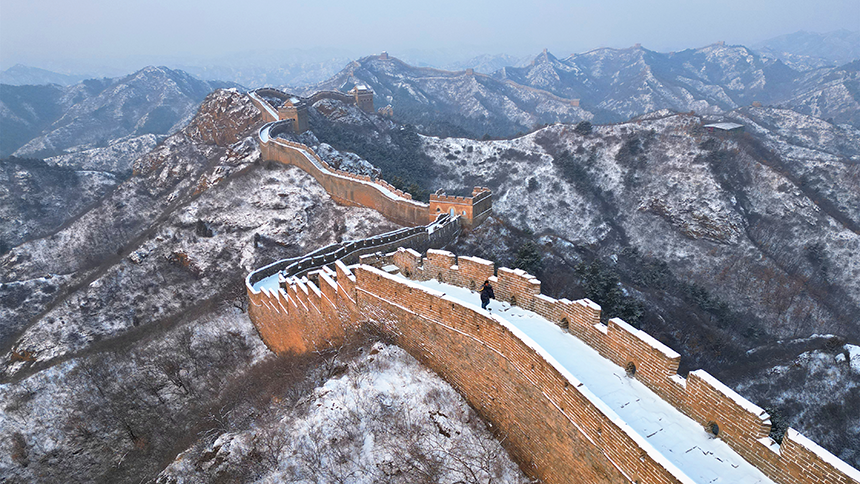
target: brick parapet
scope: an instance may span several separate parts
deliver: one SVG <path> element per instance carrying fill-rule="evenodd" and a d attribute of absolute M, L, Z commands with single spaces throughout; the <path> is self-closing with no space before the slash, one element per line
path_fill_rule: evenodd
<path fill-rule="evenodd" d="M 661 461 L 660 456 L 645 442 L 637 442 L 637 437 L 598 408 L 589 394 L 583 394 L 576 383 L 548 362 L 513 329 L 496 318 L 477 311 L 439 293 L 402 282 L 373 269 L 360 267 L 356 271 L 360 312 L 368 322 L 382 322 L 383 329 L 393 330 L 398 343 L 448 380 L 484 415 L 499 426 L 511 451 L 520 462 L 531 463 L 523 469 L 546 482 L 657 482 L 687 482 L 676 468 Z"/>
<path fill-rule="evenodd" d="M 677 373 L 680 362 L 680 355 L 644 332 L 634 328 L 622 320 L 613 317 L 606 325 L 600 322 L 600 306 L 586 299 L 576 301 L 558 300 L 539 294 L 539 281 L 524 271 L 500 268 L 497 277 L 492 278 L 498 300 L 513 301 L 562 326 L 615 364 L 625 368 L 632 364 L 633 376 L 683 413 L 699 423 L 705 432 L 718 428 L 716 437 L 722 439 L 736 452 L 779 483 L 812 482 L 860 483 L 860 473 L 826 451 L 814 445 L 798 445 L 795 441 L 806 439 L 794 431 L 795 440 L 785 437 L 781 446 L 768 437 L 771 423 L 765 411 L 748 401 L 702 370 L 691 372 L 686 379 Z M 446 251 L 429 251 L 422 263 L 413 255 L 408 258 L 393 258 L 392 262 L 400 267 L 405 262 L 425 279 L 433 278 L 462 287 L 470 287 L 459 275 L 463 258 Z M 492 338 L 481 341 L 492 343 Z"/>
<path fill-rule="evenodd" d="M 533 276 L 520 269 L 499 268 L 494 289 L 496 295 L 496 299 L 508 302 L 526 309 L 533 310 L 535 306 L 535 298 L 540 292 L 540 281 Z"/>

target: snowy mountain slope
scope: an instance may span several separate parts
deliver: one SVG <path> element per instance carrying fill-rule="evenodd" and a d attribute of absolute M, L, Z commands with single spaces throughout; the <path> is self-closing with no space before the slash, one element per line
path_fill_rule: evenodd
<path fill-rule="evenodd" d="M 4 253 L 25 241 L 43 237 L 56 230 L 64 223 L 83 212 L 119 184 L 120 180 L 112 174 L 102 171 L 78 170 L 53 166 L 40 160 L 8 158 L 0 160 L 0 222 L 0 253 Z"/>
<path fill-rule="evenodd" d="M 38 135 L 52 123 L 61 116 L 63 111 L 66 107 L 63 102 L 64 89 L 56 85 L 40 86 L 13 86 L 5 84 L 0 84 L 0 157 L 6 157 Z"/>
<path fill-rule="evenodd" d="M 327 89 L 351 89 L 354 84 L 366 84 L 375 91 L 374 104 L 379 107 L 391 104 L 396 118 L 405 122 L 422 125 L 424 131 L 439 132 L 453 129 L 478 137 L 486 133 L 507 135 L 530 130 L 534 125 L 562 121 L 573 122 L 593 117 L 590 113 L 572 104 L 569 99 L 561 98 L 541 90 L 520 86 L 480 74 L 468 74 L 464 71 L 456 72 L 410 66 L 395 58 L 382 59 L 378 56 L 368 56 L 352 63 L 337 75 L 325 82 L 306 89 L 306 93 Z"/>
<path fill-rule="evenodd" d="M 856 127 L 860 125 L 860 59 L 836 68 L 828 68 L 810 71 L 797 80 L 795 89 L 788 98 L 778 103 L 781 107 L 787 107 L 799 112 L 825 119 L 838 123 L 849 123 Z"/>
<path fill-rule="evenodd" d="M 271 357 L 245 314 L 231 304 L 220 304 L 199 314 L 191 315 L 177 325 L 135 340 L 122 342 L 58 364 L 19 381 L 0 384 L 0 399 L 4 403 L 0 416 L 0 472 L 8 482 L 82 483 L 87 482 L 138 482 L 159 473 L 161 460 L 174 458 L 176 444 L 201 431 L 211 429 L 212 406 L 228 409 L 246 403 L 219 395 L 234 384 L 234 378 L 252 378 L 255 365 L 264 365 L 266 357 Z M 260 397 L 249 390 L 250 401 Z"/>
<path fill-rule="evenodd" d="M 106 146 L 81 150 L 45 158 L 45 162 L 52 165 L 75 168 L 82 170 L 91 170 L 108 172 L 116 174 L 124 178 L 130 174 L 135 160 L 153 150 L 165 137 L 164 135 L 147 134 L 139 136 L 134 135 L 113 139 L 107 142 Z"/>
<path fill-rule="evenodd" d="M 85 213 L 68 226 L 46 238 L 33 240 L 11 250 L 2 260 L 2 277 L 5 290 L 14 291 L 20 282 L 41 278 L 47 274 L 64 274 L 71 278 L 70 286 L 93 282 L 89 279 L 103 270 L 105 264 L 118 259 L 140 237 L 168 216 L 181 203 L 187 203 L 193 196 L 257 159 L 254 143 L 243 145 L 242 141 L 260 121 L 259 113 L 248 100 L 235 92 L 219 91 L 201 111 L 218 110 L 221 103 L 233 99 L 231 123 L 244 122 L 243 130 L 223 131 L 239 143 L 232 151 L 225 146 L 201 144 L 190 136 L 195 123 L 168 139 L 158 150 L 139 160 L 138 175 L 131 178 L 91 210 Z M 26 325 L 30 318 L 44 311 L 44 307 L 27 303 L 28 291 L 8 300 L 5 308 L 4 345 L 8 345 L 8 336 L 18 330 L 9 328 L 13 320 L 18 325 Z M 38 291 L 61 299 L 67 295 L 59 279 L 44 280 L 51 290 Z M 56 344 L 56 340 L 49 339 L 43 343 Z"/>
<path fill-rule="evenodd" d="M 761 368 L 740 380 L 737 389 L 756 401 L 764 403 L 774 425 L 782 432 L 790 426 L 808 435 L 815 435 L 816 442 L 829 449 L 843 460 L 857 467 L 860 451 L 856 444 L 860 434 L 860 346 L 845 343 L 844 339 L 824 335 L 821 339 L 826 341 L 823 348 L 803 351 L 790 360 L 783 360 Z"/>
<path fill-rule="evenodd" d="M 336 375 L 297 402 L 272 401 L 269 411 L 279 419 L 257 420 L 253 426 L 221 435 L 217 440 L 204 439 L 185 451 L 158 476 L 157 483 L 206 482 L 226 477 L 239 481 L 274 482 L 350 482 L 354 483 L 473 482 L 525 483 L 530 481 L 510 462 L 500 445 L 474 411 L 457 392 L 400 348 L 378 343 L 341 363 Z"/>
<path fill-rule="evenodd" d="M 265 441 L 257 439 L 258 449 L 289 439 L 290 419 L 301 417 L 288 410 L 352 362 L 346 357 L 374 340 L 366 334 L 349 339 L 354 346 L 300 357 L 276 358 L 265 349 L 245 313 L 243 278 L 249 270 L 282 258 L 295 256 L 337 240 L 360 238 L 397 228 L 372 210 L 336 205 L 310 176 L 296 168 L 273 163 L 261 164 L 254 134 L 261 123 L 260 114 L 246 96 L 222 89 L 209 96 L 192 122 L 135 163 L 135 174 L 95 207 L 56 234 L 15 247 L 0 260 L 0 317 L 5 358 L 0 394 L 5 406 L 0 414 L 0 471 L 7 480 L 27 482 L 135 482 L 154 478 L 185 449 L 218 445 L 239 459 L 229 470 L 230 482 L 253 482 L 265 469 L 287 469 L 297 461 L 290 455 L 266 455 L 266 468 L 255 460 L 259 454 L 242 455 L 237 444 L 265 426 Z M 450 442 L 473 443 L 495 460 L 492 470 L 510 481 L 516 469 L 488 438 L 482 424 L 447 396 L 454 392 L 436 382 L 403 388 L 411 398 L 425 398 L 411 390 L 425 390 L 430 409 L 439 397 L 450 414 L 419 416 L 408 435 L 436 436 L 440 428 L 460 431 L 463 437 Z M 426 382 L 428 371 L 408 362 L 403 367 L 397 348 L 377 348 L 378 363 L 357 363 L 373 370 L 358 375 L 366 383 L 389 361 L 403 382 Z M 203 452 L 202 480 L 224 478 L 222 459 Z M 449 447 L 447 438 L 434 448 L 431 441 L 411 442 L 417 459 Z M 374 424 L 390 429 L 403 423 L 397 415 L 386 417 L 367 405 Z"/>
<path fill-rule="evenodd" d="M 225 83 L 201 81 L 183 72 L 160 67 L 148 67 L 123 78 L 95 80 L 88 80 L 64 89 L 51 113 L 57 117 L 45 116 L 39 119 L 40 126 L 44 126 L 38 135 L 15 148 L 15 156 L 38 157 L 54 156 L 69 152 L 105 146 L 112 140 L 130 135 L 169 134 L 186 124 L 193 115 L 200 101 L 215 88 L 225 87 Z M 12 123 L 21 116 L 20 111 L 28 112 L 28 105 L 46 102 L 44 98 L 20 100 L 17 111 L 3 111 L 3 117 L 9 116 Z M 20 90 L 33 86 L 22 86 Z"/>

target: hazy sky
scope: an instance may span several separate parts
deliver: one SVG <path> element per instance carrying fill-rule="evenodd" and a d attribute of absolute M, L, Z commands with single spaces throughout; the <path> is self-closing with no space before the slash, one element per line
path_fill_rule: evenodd
<path fill-rule="evenodd" d="M 368 55 L 386 50 L 394 54 L 412 49 L 444 49 L 456 52 L 510 53 L 516 55 L 535 54 L 545 47 L 560 56 L 601 47 L 626 47 L 638 43 L 653 50 L 666 51 L 703 46 L 722 39 L 728 43 L 750 45 L 770 37 L 802 30 L 822 32 L 860 28 L 860 0 L 633 0 L 549 1 L 497 0 L 487 1 L 441 0 L 418 2 L 399 0 L 330 1 L 291 1 L 161 0 L 139 1 L 109 0 L 0 0 L 0 69 L 19 63 L 35 66 L 82 63 L 102 66 L 135 61 L 170 64 L 258 49 L 340 49 L 352 56 Z"/>

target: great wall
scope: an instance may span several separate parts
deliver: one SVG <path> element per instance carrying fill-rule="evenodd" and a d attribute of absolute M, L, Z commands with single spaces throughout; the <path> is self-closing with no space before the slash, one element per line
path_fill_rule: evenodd
<path fill-rule="evenodd" d="M 540 294 L 540 281 L 519 269 L 495 268 L 491 262 L 438 250 L 458 235 L 461 227 L 477 226 L 491 213 L 491 192 L 477 187 L 471 197 L 432 196 L 429 204 L 418 202 L 384 182 L 335 170 L 318 157 L 309 147 L 277 137 L 278 130 L 301 126 L 296 119 L 280 119 L 279 114 L 294 115 L 287 110 L 277 110 L 256 91 L 249 94 L 268 122 L 259 130 L 262 158 L 295 165 L 311 174 L 340 203 L 374 208 L 395 222 L 411 227 L 373 238 L 326 247 L 298 258 L 280 261 L 250 273 L 246 280 L 250 317 L 266 345 L 276 352 L 304 353 L 338 345 L 364 327 L 381 332 L 452 384 L 504 439 L 504 444 L 526 473 L 547 483 L 643 483 L 747 482 L 860 484 L 860 472 L 790 428 L 780 444 L 770 438 L 770 415 L 702 370 L 677 375 L 681 355 L 617 318 L 602 324 L 600 306 L 589 300 L 557 300 Z M 643 385 L 642 400 L 651 394 L 670 409 L 653 417 L 650 425 L 671 421 L 687 429 L 672 438 L 679 442 L 678 451 L 651 443 L 663 427 L 643 430 L 620 416 L 621 411 L 591 390 L 601 385 L 584 385 L 564 364 L 513 321 L 525 317 L 548 322 L 561 333 L 551 340 L 568 338 L 571 345 L 582 345 L 575 359 L 591 350 L 622 386 Z M 471 293 L 485 280 L 490 280 L 510 317 L 483 311 L 471 301 Z M 311 102 L 279 93 L 289 108 Z M 325 96 L 360 105 L 355 91 L 352 96 L 331 94 Z M 694 445 L 690 436 L 705 440 Z"/>
<path fill-rule="evenodd" d="M 250 98 L 262 113 L 267 123 L 258 131 L 262 158 L 296 166 L 310 174 L 321 184 L 335 201 L 343 204 L 367 207 L 376 210 L 394 222 L 408 226 L 418 226 L 432 222 L 441 213 L 459 214 L 465 227 L 479 224 L 490 215 L 493 195 L 489 189 L 482 187 L 475 187 L 470 198 L 436 194 L 430 196 L 429 204 L 414 200 L 411 195 L 396 189 L 382 179 L 373 179 L 368 176 L 362 176 L 335 169 L 323 160 L 308 146 L 278 137 L 283 132 L 295 132 L 298 126 L 307 126 L 307 118 L 280 118 L 286 116 L 301 115 L 301 110 L 276 110 L 258 93 L 262 91 L 267 95 L 281 99 L 292 108 L 306 106 L 314 97 L 306 101 L 272 89 L 266 89 L 249 93 Z M 361 107 L 364 101 L 359 97 L 364 92 L 355 92 L 355 97 L 342 96 Z M 319 98 L 338 98 L 330 92 L 324 92 Z"/>

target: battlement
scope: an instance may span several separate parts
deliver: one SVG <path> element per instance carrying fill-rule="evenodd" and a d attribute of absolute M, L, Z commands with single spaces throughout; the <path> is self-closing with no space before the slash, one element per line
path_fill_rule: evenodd
<path fill-rule="evenodd" d="M 698 425 L 698 432 L 726 443 L 736 455 L 716 456 L 734 460 L 738 455 L 775 483 L 860 483 L 860 473 L 791 429 L 779 445 L 768 437 L 771 425 L 768 414 L 702 370 L 690 372 L 686 378 L 677 374 L 681 355 L 616 317 L 605 324 L 600 322 L 601 307 L 587 299 L 575 301 L 550 298 L 540 293 L 540 281 L 522 270 L 503 268 L 494 271 L 492 262 L 473 257 L 460 257 L 443 250 L 427 250 L 426 258 L 416 251 L 402 248 L 392 253 L 365 257 L 364 262 L 379 267 L 396 267 L 409 281 L 363 264 L 349 268 L 338 261 L 333 269 L 319 271 L 317 281 L 289 278 L 276 290 L 257 290 L 248 282 L 251 318 L 266 343 L 275 351 L 314 350 L 346 338 L 350 329 L 372 324 L 451 383 L 486 418 L 506 437 L 505 444 L 527 473 L 548 482 L 694 482 L 641 435 L 632 430 L 545 351 L 509 323 L 460 299 L 411 281 L 434 280 L 457 287 L 475 290 L 487 279 L 494 285 L 497 297 L 562 328 L 645 387 Z"/>

